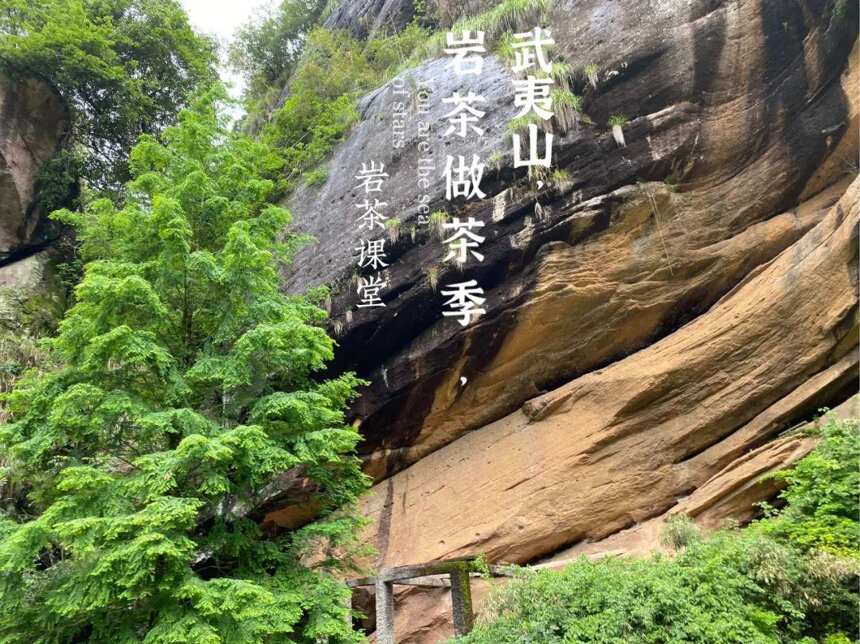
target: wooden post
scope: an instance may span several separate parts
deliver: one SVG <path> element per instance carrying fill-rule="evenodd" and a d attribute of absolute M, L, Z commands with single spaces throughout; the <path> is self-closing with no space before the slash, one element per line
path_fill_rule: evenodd
<path fill-rule="evenodd" d="M 394 631 L 394 605 L 393 584 L 377 578 L 375 583 L 376 617 L 376 640 L 378 644 L 395 644 Z"/>
<path fill-rule="evenodd" d="M 454 629 L 457 635 L 465 635 L 472 630 L 474 618 L 473 612 L 468 564 L 463 564 L 450 573 Z"/>
<path fill-rule="evenodd" d="M 353 592 L 351 587 L 347 586 L 349 591 L 348 595 L 344 598 L 345 615 L 345 619 L 347 626 L 351 631 L 353 627 L 353 611 L 352 596 Z"/>

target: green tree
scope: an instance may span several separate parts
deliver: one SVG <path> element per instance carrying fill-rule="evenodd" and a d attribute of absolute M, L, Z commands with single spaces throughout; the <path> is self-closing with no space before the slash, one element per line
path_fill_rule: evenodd
<path fill-rule="evenodd" d="M 277 95 L 282 90 L 301 57 L 307 34 L 319 21 L 327 0 L 282 0 L 276 8 L 268 8 L 238 30 L 230 47 L 229 58 L 232 67 L 243 75 L 248 83 L 247 97 L 272 99 L 271 90 Z"/>
<path fill-rule="evenodd" d="M 357 519 L 348 507 L 368 485 L 354 451 L 359 433 L 345 423 L 344 410 L 359 381 L 351 374 L 324 380 L 317 375 L 333 354 L 333 342 L 320 327 L 326 314 L 306 298 L 284 296 L 279 290 L 278 266 L 289 257 L 296 240 L 280 241 L 290 214 L 266 201 L 276 187 L 267 177 L 279 167 L 278 159 L 266 145 L 228 133 L 218 90 L 213 90 L 180 114 L 178 125 L 165 131 L 163 144 L 145 135 L 129 155 L 132 175 L 122 209 L 106 199 L 96 200 L 82 213 L 60 212 L 57 216 L 75 227 L 86 264 L 75 302 L 46 346 L 57 367 L 22 379 L 8 398 L 11 422 L 0 428 L 0 448 L 12 461 L 5 476 L 27 482 L 28 495 L 17 516 L 0 519 L 0 642 L 209 642 L 352 641 L 355 637 L 345 620 L 345 588 L 333 574 L 351 565 Z M 275 496 L 296 495 L 300 489 L 317 515 L 315 522 L 271 535 L 262 534 L 255 511 Z"/>
<path fill-rule="evenodd" d="M 158 132 L 171 121 L 187 101 L 195 85 L 213 81 L 214 44 L 193 31 L 180 4 L 174 0 L 0 0 L 0 59 L 6 71 L 44 78 L 55 87 L 71 110 L 74 141 L 86 149 L 79 171 L 98 189 L 117 187 L 128 178 L 126 156 L 140 134 Z"/>

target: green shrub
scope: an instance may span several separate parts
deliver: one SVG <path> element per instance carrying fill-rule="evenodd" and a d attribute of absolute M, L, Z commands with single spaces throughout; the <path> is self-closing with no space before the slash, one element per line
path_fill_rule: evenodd
<path fill-rule="evenodd" d="M 779 495 L 779 499 L 787 505 L 777 516 L 761 521 L 761 527 L 768 533 L 805 550 L 818 549 L 828 551 L 838 555 L 860 557 L 860 524 L 857 519 L 860 505 L 860 428 L 855 421 L 826 418 L 820 425 L 819 433 L 821 441 L 814 451 L 790 469 L 773 475 L 788 485 Z"/>
<path fill-rule="evenodd" d="M 660 534 L 660 542 L 663 546 L 678 551 L 683 549 L 699 540 L 701 537 L 699 529 L 693 521 L 688 516 L 681 514 L 677 514 L 670 517 L 666 522 Z"/>
<path fill-rule="evenodd" d="M 591 562 L 583 558 L 561 571 L 520 572 L 520 578 L 494 590 L 480 623 L 470 635 L 455 640 L 463 644 L 540 643 L 732 643 L 845 642 L 858 633 L 858 582 L 860 578 L 858 555 L 858 465 L 860 458 L 857 422 L 830 419 L 821 427 L 821 444 L 791 469 L 778 475 L 788 485 L 781 495 L 785 510 L 742 529 L 724 530 L 703 540 L 689 519 L 680 515 L 669 522 L 662 536 L 665 544 L 682 551 L 672 559 L 657 555 L 649 559 L 614 558 Z"/>
<path fill-rule="evenodd" d="M 734 570 L 726 568 L 690 569 L 675 565 L 664 559 L 640 560 L 611 558 L 592 563 L 584 558 L 561 571 L 540 571 L 505 586 L 491 601 L 490 612 L 491 620 L 482 624 L 470 635 L 456 640 L 461 643 L 484 644 L 520 643 L 549 644 L 556 642 L 620 643 L 649 642 L 735 642 L 747 644 L 777 642 L 777 615 L 747 602 L 744 591 L 749 582 Z"/>

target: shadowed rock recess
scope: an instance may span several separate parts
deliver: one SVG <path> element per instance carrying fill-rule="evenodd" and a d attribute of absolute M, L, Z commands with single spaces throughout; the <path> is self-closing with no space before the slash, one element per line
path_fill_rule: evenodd
<path fill-rule="evenodd" d="M 47 83 L 36 79 L 12 77 L 0 73 L 0 268 L 31 255 L 45 247 L 50 242 L 45 216 L 35 200 L 40 171 L 46 162 L 54 156 L 66 137 L 68 118 L 61 99 Z"/>
<path fill-rule="evenodd" d="M 566 552 L 597 552 L 587 545 L 622 534 L 681 507 L 710 527 L 725 518 L 750 519 L 756 502 L 774 496 L 775 486 L 755 484 L 760 475 L 796 461 L 810 445 L 779 436 L 829 405 L 856 416 L 858 321 L 858 97 L 857 8 L 852 2 L 840 15 L 832 2 L 582 0 L 556 3 L 547 22 L 557 43 L 552 56 L 578 70 L 593 63 L 600 71 L 597 89 L 578 76 L 573 85 L 591 121 L 565 130 L 557 123 L 553 166 L 565 175 L 540 187 L 513 166 L 507 124 L 515 113 L 510 71 L 491 55 L 480 77 L 456 77 L 443 59 L 428 60 L 360 100 L 360 121 L 329 159 L 329 178 L 323 186 L 304 186 L 288 200 L 298 229 L 316 236 L 283 279 L 294 293 L 322 283 L 333 287 L 332 323 L 340 344 L 334 370 L 354 370 L 371 382 L 354 409 L 365 439 L 360 452 L 377 483 L 364 506 L 380 565 L 398 565 L 484 552 L 490 561 L 535 562 Z M 355 310 L 355 175 L 368 160 L 386 163 L 385 211 L 402 222 L 390 245 L 386 309 Z M 445 249 L 429 225 L 418 220 L 422 198 L 432 210 L 484 220 L 484 262 L 461 270 L 443 262 Z M 361 36 L 404 24 L 414 13 L 411 3 L 344 1 L 328 21 Z M 493 160 L 481 184 L 486 200 L 449 204 L 444 199 L 445 156 L 476 153 Z M 445 136 L 445 98 L 457 89 L 486 97 L 485 137 L 478 143 Z M 465 329 L 442 315 L 443 299 L 431 274 L 438 274 L 438 284 L 475 278 L 487 292 L 486 315 Z M 420 619 L 444 594 L 406 592 L 397 623 L 402 641 L 437 641 L 447 625 Z M 395 147 L 398 89 L 406 87 L 405 146 Z M 611 114 L 626 114 L 626 147 L 618 147 L 605 124 Z M 297 513 L 289 507 L 269 513 L 266 522 L 288 524 Z M 419 164 L 434 160 L 429 189 L 419 187 Z M 629 552 L 647 550 L 642 541 L 618 539 Z"/>
<path fill-rule="evenodd" d="M 69 115 L 60 97 L 45 81 L 0 72 L 0 334 L 9 329 L 19 332 L 22 308 L 27 300 L 38 301 L 39 317 L 43 320 L 51 319 L 62 311 L 60 289 L 53 269 L 55 250 L 51 247 L 58 235 L 58 229 L 46 218 L 47 214 L 38 199 L 41 171 L 68 140 Z M 0 360 L 7 360 L 7 355 L 0 355 Z"/>

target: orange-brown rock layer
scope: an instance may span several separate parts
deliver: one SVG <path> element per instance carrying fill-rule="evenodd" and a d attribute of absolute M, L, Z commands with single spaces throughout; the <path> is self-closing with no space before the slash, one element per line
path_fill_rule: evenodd
<path fill-rule="evenodd" d="M 858 179 L 818 225 L 767 264 L 756 270 L 713 308 L 658 343 L 526 403 L 521 410 L 449 444 L 377 486 L 366 505 L 382 565 L 396 565 L 484 551 L 492 561 L 526 562 L 583 540 L 596 540 L 662 513 L 750 449 L 758 447 L 780 430 L 779 418 L 806 408 L 812 412 L 823 391 L 853 386 L 856 372 L 857 322 L 857 267 Z M 810 380 L 819 382 L 821 387 L 804 387 Z"/>

